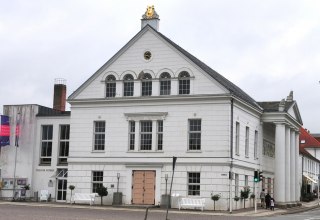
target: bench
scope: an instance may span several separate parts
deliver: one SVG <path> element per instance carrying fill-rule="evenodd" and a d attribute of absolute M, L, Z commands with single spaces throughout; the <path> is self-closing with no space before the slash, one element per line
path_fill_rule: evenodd
<path fill-rule="evenodd" d="M 186 208 L 184 209 L 191 208 L 201 208 L 202 212 L 204 209 L 205 203 L 205 199 L 203 198 L 181 198 L 179 202 L 179 211 L 182 208 Z"/>
<path fill-rule="evenodd" d="M 49 197 L 49 193 L 48 190 L 41 190 L 40 193 L 40 202 L 43 201 L 49 202 L 48 201 Z"/>
<path fill-rule="evenodd" d="M 94 205 L 94 201 L 95 199 L 96 193 L 75 193 L 73 196 L 73 201 L 74 203 L 79 202 L 89 202 L 91 206 L 93 203 Z"/>

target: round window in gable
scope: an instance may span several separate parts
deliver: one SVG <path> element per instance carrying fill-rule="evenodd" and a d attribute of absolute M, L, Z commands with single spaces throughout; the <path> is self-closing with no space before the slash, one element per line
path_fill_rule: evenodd
<path fill-rule="evenodd" d="M 152 56 L 151 52 L 150 51 L 146 51 L 145 53 L 144 51 L 144 59 L 146 60 L 150 60 Z"/>

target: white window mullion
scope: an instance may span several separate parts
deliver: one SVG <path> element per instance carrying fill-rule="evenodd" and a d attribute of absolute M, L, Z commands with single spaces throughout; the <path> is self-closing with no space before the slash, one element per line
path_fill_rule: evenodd
<path fill-rule="evenodd" d="M 156 120 L 152 120 L 152 149 L 150 150 L 154 150 L 157 149 L 157 136 L 156 138 L 157 132 L 157 122 Z"/>
<path fill-rule="evenodd" d="M 140 149 L 140 123 L 139 121 L 135 121 L 135 146 L 134 151 L 139 151 Z"/>

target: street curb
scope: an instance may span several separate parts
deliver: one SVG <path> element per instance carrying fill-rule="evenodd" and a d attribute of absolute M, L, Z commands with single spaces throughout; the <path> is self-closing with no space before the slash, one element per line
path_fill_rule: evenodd
<path fill-rule="evenodd" d="M 299 213 L 315 209 L 319 207 L 320 207 L 319 205 L 316 205 L 314 206 L 301 208 L 293 210 L 288 210 L 287 212 L 280 214 L 283 215 L 292 214 Z"/>

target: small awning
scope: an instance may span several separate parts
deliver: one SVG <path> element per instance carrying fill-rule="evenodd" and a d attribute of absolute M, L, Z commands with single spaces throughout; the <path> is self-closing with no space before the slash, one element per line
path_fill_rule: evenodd
<path fill-rule="evenodd" d="M 308 176 L 303 174 L 304 177 L 308 180 L 314 183 L 318 183 L 316 182 L 318 181 Z"/>

